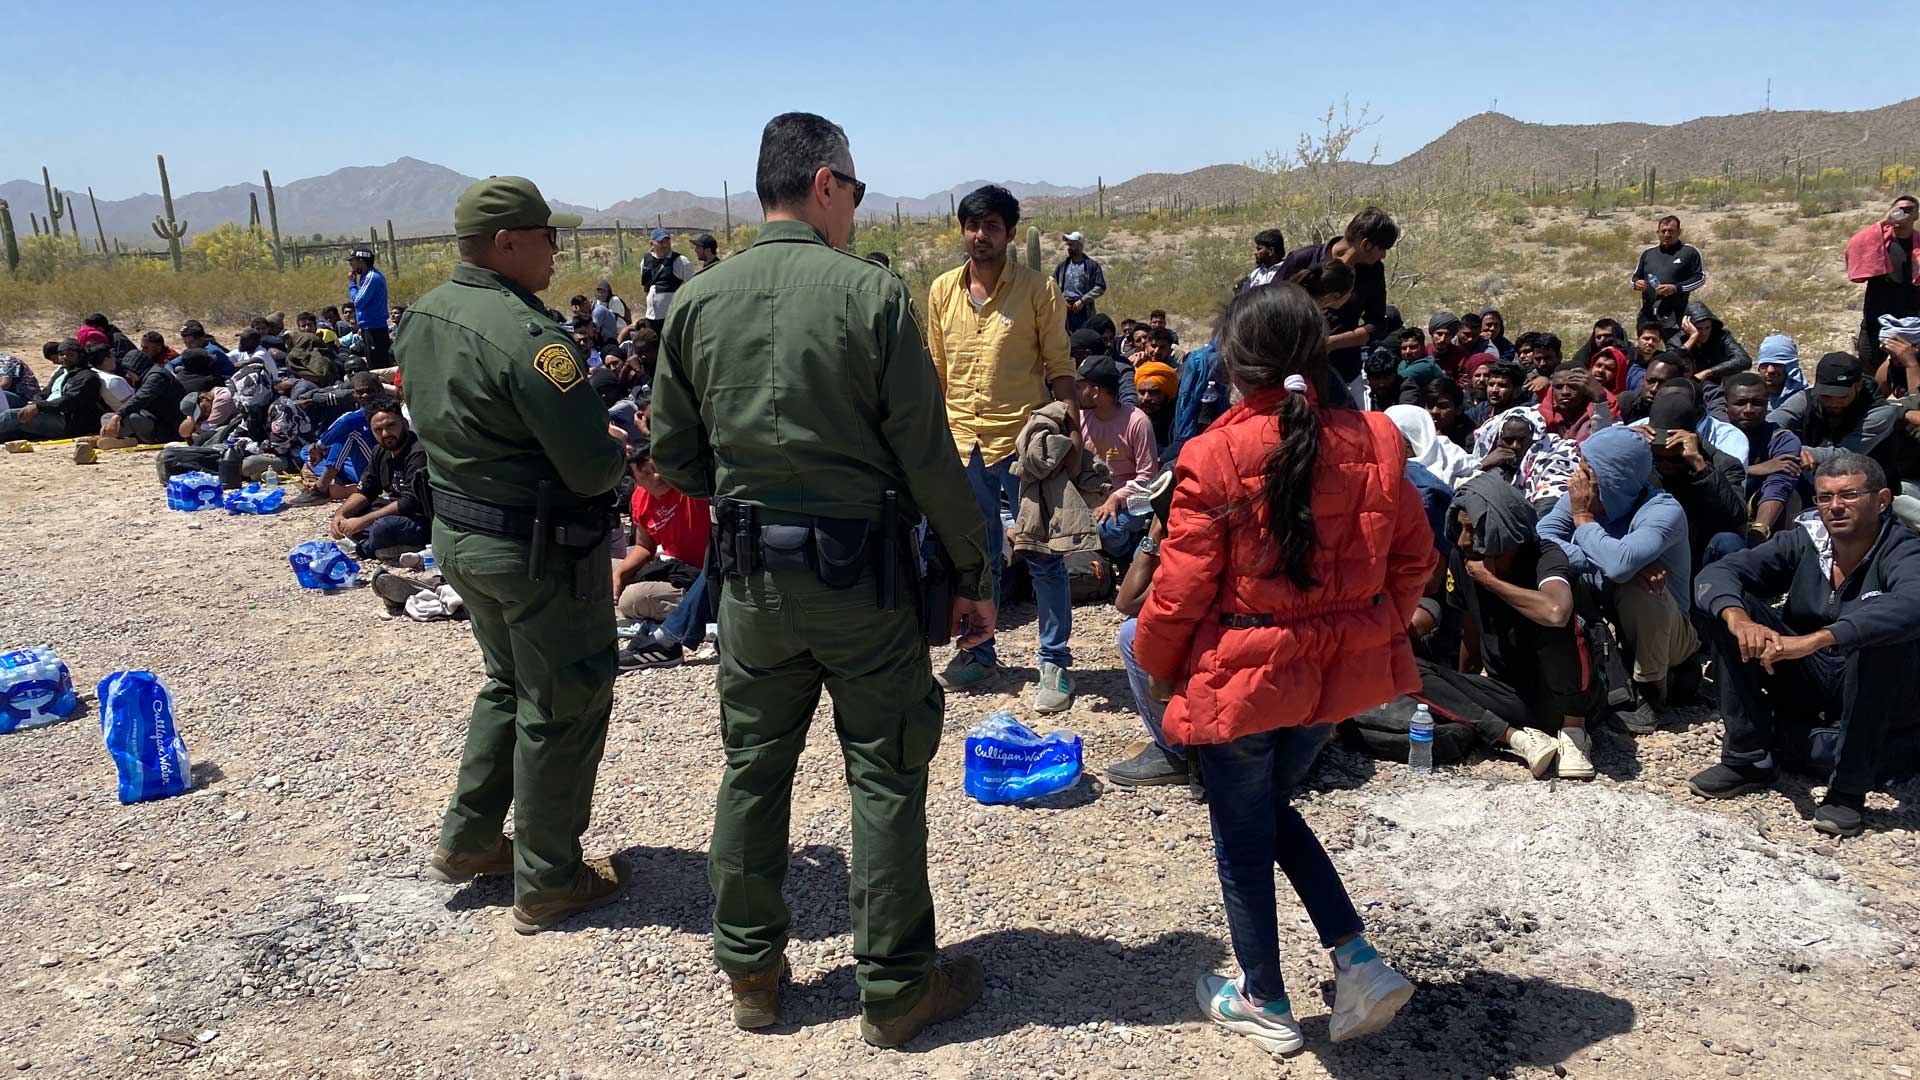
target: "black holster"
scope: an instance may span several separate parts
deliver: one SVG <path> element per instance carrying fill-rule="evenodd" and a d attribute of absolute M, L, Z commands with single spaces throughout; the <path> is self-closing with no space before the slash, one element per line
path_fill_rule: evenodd
<path fill-rule="evenodd" d="M 914 560 L 919 572 L 915 592 L 918 602 L 920 623 L 924 639 L 930 646 L 945 647 L 951 640 L 954 597 L 955 572 L 951 557 L 936 533 L 929 527 L 924 548 L 925 560 Z"/>
<path fill-rule="evenodd" d="M 854 587 L 870 569 L 880 578 L 880 599 L 883 609 L 904 565 L 899 558 L 901 547 L 897 524 L 884 526 L 868 519 L 845 519 L 767 512 L 732 499 L 715 501 L 715 522 L 710 536 L 708 572 L 718 577 L 745 577 L 763 571 L 811 571 L 822 584 L 838 589 Z"/>

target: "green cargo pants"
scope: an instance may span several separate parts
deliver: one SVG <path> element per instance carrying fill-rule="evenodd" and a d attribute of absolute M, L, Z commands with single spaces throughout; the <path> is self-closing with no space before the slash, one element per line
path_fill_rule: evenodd
<path fill-rule="evenodd" d="M 906 1012 L 921 993 L 935 955 L 935 921 L 927 868 L 926 798 L 930 763 L 940 738 L 944 705 L 910 601 L 893 613 L 878 611 L 871 576 L 850 589 L 830 589 L 807 572 L 782 571 L 726 580 L 719 609 L 720 667 L 717 679 L 726 756 L 708 861 L 715 898 L 715 960 L 731 976 L 755 973 L 778 961 L 784 950 L 792 916 L 781 893 L 789 862 L 790 802 L 795 771 L 823 685 L 831 696 L 851 799 L 852 844 L 849 895 L 857 980 L 865 1013 L 880 1020 Z"/>
<path fill-rule="evenodd" d="M 465 603 L 488 677 L 473 706 L 457 784 L 443 822 L 441 845 L 455 853 L 492 850 L 512 805 L 516 902 L 523 906 L 563 896 L 583 867 L 579 838 L 588 826 L 596 776 L 607 734 L 617 662 L 609 557 L 603 544 L 580 557 L 595 561 L 584 600 L 576 594 L 575 559 L 551 554 L 542 581 L 530 580 L 525 568 L 526 544 L 458 532 L 436 521 L 433 534 L 436 563 Z"/>

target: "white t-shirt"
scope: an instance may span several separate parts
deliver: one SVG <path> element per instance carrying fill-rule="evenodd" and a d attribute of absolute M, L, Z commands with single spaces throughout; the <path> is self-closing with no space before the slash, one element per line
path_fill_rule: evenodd
<path fill-rule="evenodd" d="M 663 320 L 666 316 L 673 298 L 674 293 L 661 291 L 654 287 L 650 287 L 646 297 L 646 318 L 650 320 Z M 688 281 L 694 276 L 695 270 L 690 260 L 686 256 L 676 253 L 673 258 L 672 269 L 673 275 L 682 282 Z"/>
<path fill-rule="evenodd" d="M 118 374 L 95 370 L 102 384 L 101 394 L 110 411 L 118 412 L 134 394 L 133 386 L 123 377 Z"/>

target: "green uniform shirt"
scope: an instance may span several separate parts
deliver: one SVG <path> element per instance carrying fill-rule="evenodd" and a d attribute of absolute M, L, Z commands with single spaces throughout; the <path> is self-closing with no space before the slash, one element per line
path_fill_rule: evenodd
<path fill-rule="evenodd" d="M 610 492 L 625 471 L 623 446 L 608 435 L 606 409 L 588 382 L 584 355 L 534 295 L 493 271 L 461 264 L 448 280 L 408 308 L 394 348 L 412 424 L 426 448 L 432 486 L 495 505 L 531 509 L 542 481 L 556 484 L 556 495 L 589 498 Z M 487 570 L 524 570 L 526 542 L 487 537 L 499 550 Z"/>
<path fill-rule="evenodd" d="M 791 514 L 878 520 L 885 490 L 899 491 L 902 513 L 924 513 L 954 560 L 961 596 L 990 599 L 984 521 L 965 474 L 954 455 L 942 393 L 904 284 L 890 271 L 828 246 L 812 226 L 796 221 L 766 222 L 754 247 L 719 263 L 680 287 L 664 328 L 652 408 L 652 458 L 663 477 L 688 496 L 736 501 Z"/>

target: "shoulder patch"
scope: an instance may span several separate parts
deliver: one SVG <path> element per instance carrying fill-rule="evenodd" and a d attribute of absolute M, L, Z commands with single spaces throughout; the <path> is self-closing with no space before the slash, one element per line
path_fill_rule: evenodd
<path fill-rule="evenodd" d="M 541 348 L 533 357 L 533 365 L 536 371 L 564 393 L 585 381 L 585 377 L 571 350 L 565 344 L 551 343 Z"/>

